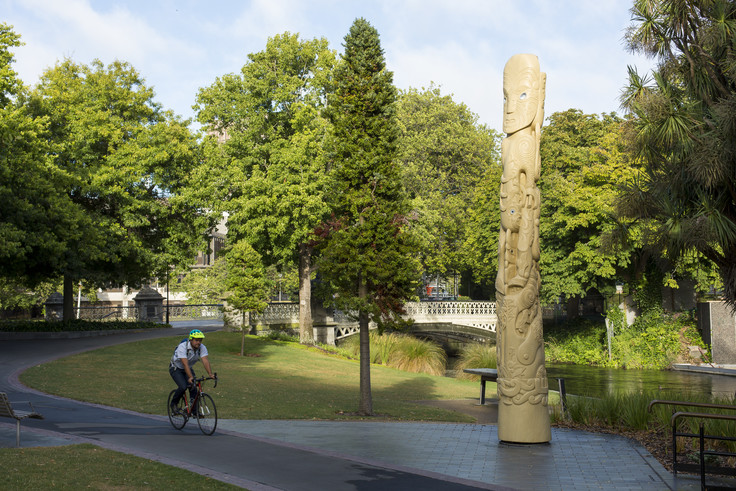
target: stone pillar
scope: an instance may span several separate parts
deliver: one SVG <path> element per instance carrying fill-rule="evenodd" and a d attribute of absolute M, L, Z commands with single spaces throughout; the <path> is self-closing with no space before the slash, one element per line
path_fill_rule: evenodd
<path fill-rule="evenodd" d="M 46 321 L 61 321 L 63 318 L 63 294 L 56 292 L 51 294 L 45 303 L 45 317 Z"/>
<path fill-rule="evenodd" d="M 333 346 L 337 345 L 336 344 L 335 326 L 327 325 L 321 325 L 317 326 L 313 326 L 313 334 L 315 342 L 329 345 Z"/>
<path fill-rule="evenodd" d="M 138 321 L 149 322 L 163 322 L 163 315 L 164 311 L 163 306 L 163 296 L 158 292 L 149 286 L 144 286 L 133 299 L 138 311 Z"/>
<path fill-rule="evenodd" d="M 539 240 L 540 194 L 537 184 L 542 169 L 539 149 L 545 94 L 546 75 L 540 71 L 539 62 L 535 55 L 519 54 L 510 58 L 504 69 L 503 80 L 504 102 L 503 129 L 507 135 L 502 144 L 502 157 L 503 171 L 500 190 L 501 224 L 499 238 L 499 264 L 496 288 L 499 322 L 497 341 L 499 410 L 498 415 L 498 438 L 503 442 L 526 443 L 548 443 L 551 438 L 550 420 L 548 409 L 548 386 L 545 366 L 541 308 L 539 300 L 539 261 L 540 255 Z"/>
<path fill-rule="evenodd" d="M 711 345 L 711 350 L 713 363 L 721 365 L 731 365 L 736 364 L 736 317 L 727 303 L 719 300 L 711 302 L 703 302 L 698 304 L 698 326 L 704 341 Z"/>

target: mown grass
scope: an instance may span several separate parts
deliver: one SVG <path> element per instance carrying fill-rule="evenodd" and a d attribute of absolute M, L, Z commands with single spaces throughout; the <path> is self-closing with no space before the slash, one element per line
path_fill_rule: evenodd
<path fill-rule="evenodd" d="M 3 476 L 0 488 L 14 490 L 69 489 L 135 490 L 140 489 L 175 489 L 183 485 L 190 489 L 234 490 L 240 487 L 218 481 L 183 469 L 87 444 L 58 447 L 42 447 L 14 449 L 0 449 L 0 460 L 3 464 Z"/>
<path fill-rule="evenodd" d="M 329 355 L 323 351 L 294 343 L 247 336 L 245 356 L 240 356 L 240 333 L 218 332 L 208 334 L 205 343 L 210 353 L 210 360 L 219 377 L 218 387 L 205 386 L 205 390 L 215 398 L 220 419 L 353 419 L 359 403 L 359 365 L 357 361 Z M 180 338 L 175 336 L 120 345 L 80 354 L 31 368 L 22 374 L 21 382 L 42 391 L 75 399 L 118 407 L 146 413 L 164 415 L 166 397 L 174 385 L 168 373 L 169 359 Z M 374 411 L 383 418 L 392 420 L 473 422 L 473 418 L 459 413 L 417 404 L 413 401 L 474 398 L 477 393 L 477 383 L 425 374 L 407 372 L 375 364 L 370 371 Z M 194 367 L 202 374 L 203 368 L 199 364 Z M 496 386 L 490 386 L 487 391 L 493 393 Z"/>

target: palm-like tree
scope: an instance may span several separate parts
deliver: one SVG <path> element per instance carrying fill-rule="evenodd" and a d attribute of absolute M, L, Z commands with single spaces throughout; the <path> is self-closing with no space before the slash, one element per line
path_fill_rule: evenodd
<path fill-rule="evenodd" d="M 633 116 L 632 121 L 637 149 L 645 164 L 645 171 L 636 181 L 629 184 L 619 203 L 619 209 L 623 215 L 645 221 L 651 225 L 653 243 L 674 258 L 688 251 L 697 250 L 717 265 L 723 281 L 726 299 L 736 310 L 736 55 L 734 51 L 736 35 L 736 2 L 725 0 L 635 0 L 632 12 L 633 25 L 628 30 L 626 40 L 631 51 L 655 57 L 659 63 L 652 77 L 643 77 L 629 67 L 629 84 L 622 93 L 622 104 Z"/>

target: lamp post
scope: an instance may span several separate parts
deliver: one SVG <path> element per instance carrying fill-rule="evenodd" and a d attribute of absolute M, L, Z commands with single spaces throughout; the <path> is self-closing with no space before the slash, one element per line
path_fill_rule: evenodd
<path fill-rule="evenodd" d="M 166 323 L 168 326 L 169 322 L 169 288 L 170 276 L 170 272 L 171 271 L 167 270 L 166 295 Z"/>

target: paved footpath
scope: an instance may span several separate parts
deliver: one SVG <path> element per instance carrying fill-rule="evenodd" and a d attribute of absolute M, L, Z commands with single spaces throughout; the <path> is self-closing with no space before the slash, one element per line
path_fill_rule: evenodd
<path fill-rule="evenodd" d="M 8 392 L 11 402 L 29 401 L 45 416 L 45 420 L 23 420 L 21 434 L 22 446 L 44 446 L 86 442 L 185 468 L 252 490 L 416 490 L 535 489 L 565 490 L 580 489 L 680 490 L 700 489 L 698 478 L 674 478 L 640 444 L 621 437 L 554 428 L 550 445 L 516 446 L 498 444 L 495 425 L 412 423 L 306 421 L 252 421 L 220 420 L 216 433 L 209 437 L 202 435 L 195 424 L 189 423 L 183 431 L 174 430 L 165 417 L 148 415 L 45 395 L 21 385 L 16 378 L 26 368 L 45 361 L 104 346 L 163 336 L 180 336 L 193 326 L 187 323 L 176 328 L 69 339 L 2 340 L 4 356 L 0 360 L 0 391 Z M 0 447 L 13 447 L 15 443 L 15 424 L 3 418 L 0 422 Z M 204 330 L 218 329 L 217 325 L 197 324 Z"/>

